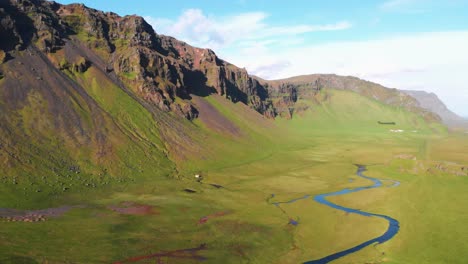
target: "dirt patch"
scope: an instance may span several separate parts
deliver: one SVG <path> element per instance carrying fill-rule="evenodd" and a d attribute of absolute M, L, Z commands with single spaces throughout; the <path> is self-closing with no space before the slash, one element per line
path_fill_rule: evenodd
<path fill-rule="evenodd" d="M 55 218 L 61 216 L 72 209 L 77 208 L 83 208 L 83 206 L 62 206 L 62 207 L 42 209 L 40 210 L 20 210 L 14 209 L 0 208 L 0 219 L 1 219 L 7 222 L 36 222 L 45 221 L 50 218 Z"/>
<path fill-rule="evenodd" d="M 199 219 L 198 224 L 204 224 L 210 219 L 211 219 L 224 216 L 230 214 L 230 212 L 228 211 L 221 211 L 223 212 L 218 212 L 211 214 L 207 216 L 205 216 Z"/>
<path fill-rule="evenodd" d="M 131 202 L 124 202 L 117 206 L 108 206 L 108 210 L 109 209 L 117 213 L 125 215 L 146 215 L 159 214 L 159 212 L 152 206 L 151 205 L 139 204 Z"/>
<path fill-rule="evenodd" d="M 207 249 L 206 244 L 202 244 L 195 248 L 184 249 L 171 251 L 162 251 L 153 254 L 134 257 L 121 261 L 114 262 L 114 264 L 118 264 L 138 262 L 144 260 L 154 259 L 158 262 L 155 263 L 161 263 L 163 257 L 172 258 L 187 259 L 202 261 L 207 259 L 199 254 L 199 252 Z"/>

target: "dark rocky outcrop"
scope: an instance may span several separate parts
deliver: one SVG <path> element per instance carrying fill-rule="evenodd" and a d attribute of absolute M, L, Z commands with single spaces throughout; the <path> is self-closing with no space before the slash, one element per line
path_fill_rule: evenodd
<path fill-rule="evenodd" d="M 271 86 L 271 87 L 267 85 L 269 94 L 269 98 L 271 98 L 275 113 L 280 116 L 289 119 L 291 119 L 295 109 L 295 104 L 298 98 L 297 92 L 298 92 L 297 86 L 289 83 L 282 83 L 277 86 Z"/>

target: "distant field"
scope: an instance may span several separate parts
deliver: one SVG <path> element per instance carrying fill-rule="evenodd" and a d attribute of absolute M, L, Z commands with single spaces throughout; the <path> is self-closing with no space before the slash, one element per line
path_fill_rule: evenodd
<path fill-rule="evenodd" d="M 251 120 L 242 113 L 242 106 L 227 104 L 219 97 L 203 98 L 235 125 L 247 138 L 224 135 L 208 135 L 204 142 L 214 147 L 207 158 L 192 159 L 180 166 L 176 176 L 150 178 L 150 171 L 132 181 L 116 182 L 95 188 L 86 188 L 49 196 L 38 193 L 16 195 L 9 191 L 0 191 L 0 208 L 15 206 L 10 201 L 17 201 L 21 208 L 40 209 L 67 205 L 76 207 L 58 216 L 45 216 L 46 221 L 28 222 L 8 221 L 4 217 L 0 223 L 0 263 L 110 263 L 212 263 L 297 263 L 320 258 L 378 236 L 386 229 L 386 223 L 382 220 L 345 213 L 314 202 L 312 198 L 281 206 L 281 210 L 270 203 L 372 184 L 371 182 L 355 176 L 356 164 L 368 165 L 367 176 L 383 179 L 400 181 L 400 186 L 393 188 L 381 188 L 330 198 L 333 202 L 370 212 L 388 215 L 400 221 L 400 231 L 392 240 L 381 245 L 371 246 L 332 263 L 399 263 L 403 264 L 440 263 L 465 263 L 468 258 L 468 215 L 464 201 L 468 201 L 468 176 L 461 176 L 468 165 L 468 134 L 449 134 L 440 126 L 426 124 L 415 115 L 383 105 L 348 92 L 332 91 L 333 100 L 320 106 L 312 105 L 311 111 L 290 120 L 277 120 L 271 127 L 255 125 L 256 119 Z M 391 133 L 389 127 L 377 124 L 378 120 L 395 122 L 404 133 Z M 202 131 L 209 133 L 201 121 L 197 120 L 196 125 Z M 201 173 L 204 179 L 198 183 L 194 177 L 194 173 Z M 290 218 L 298 222 L 296 226 L 289 224 Z M 11 188 L 4 184 L 0 188 Z"/>

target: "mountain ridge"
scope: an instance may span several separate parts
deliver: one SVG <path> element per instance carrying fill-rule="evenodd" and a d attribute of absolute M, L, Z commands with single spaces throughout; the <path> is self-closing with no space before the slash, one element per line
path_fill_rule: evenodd
<path fill-rule="evenodd" d="M 210 49 L 197 48 L 171 37 L 157 34 L 143 18 L 135 15 L 122 17 L 110 12 L 105 13 L 79 4 L 64 5 L 42 0 L 11 0 L 0 2 L 1 25 L 0 30 L 0 41 L 0 131 L 2 151 L 0 155 L 1 171 L 6 175 L 27 175 L 33 182 L 38 171 L 69 175 L 70 168 L 81 168 L 79 172 L 95 177 L 102 175 L 120 175 L 124 178 L 147 173 L 156 166 L 160 175 L 175 175 L 180 164 L 193 158 L 208 161 L 217 154 L 209 149 L 216 145 L 223 146 L 234 142 L 240 146 L 249 146 L 252 142 L 279 135 L 270 135 L 276 117 L 290 119 L 326 102 L 333 97 L 323 91 L 328 89 L 349 90 L 383 104 L 420 115 L 428 122 L 438 122 L 440 118 L 418 106 L 412 98 L 397 91 L 349 77 L 344 78 L 321 76 L 304 83 L 297 83 L 291 80 L 282 83 L 264 82 L 249 75 L 247 71 L 221 59 Z M 225 147 L 233 155 L 232 147 Z M 207 140 L 214 142 L 210 147 Z"/>
<path fill-rule="evenodd" d="M 402 91 L 394 88 L 388 88 L 382 85 L 372 82 L 360 79 L 353 76 L 342 76 L 334 74 L 311 74 L 307 75 L 301 75 L 283 79 L 273 80 L 266 80 L 256 77 L 259 81 L 261 83 L 275 89 L 286 86 L 294 87 L 300 94 L 310 98 L 310 93 L 319 91 L 323 89 L 330 89 L 349 90 L 360 94 L 367 97 L 395 107 L 400 107 L 412 112 L 422 115 L 426 120 L 441 121 L 440 117 L 435 113 L 427 109 L 423 108 L 417 100 L 411 96 L 406 94 Z"/>
<path fill-rule="evenodd" d="M 332 81 L 336 84 L 334 85 L 329 85 L 335 88 L 346 89 L 345 86 L 346 80 L 350 80 L 361 83 L 361 86 L 365 86 L 370 84 L 370 86 L 386 88 L 386 89 L 397 90 L 404 93 L 413 98 L 416 102 L 412 102 L 412 107 L 418 106 L 421 108 L 438 115 L 444 124 L 450 126 L 459 126 L 465 124 L 468 118 L 464 118 L 451 111 L 439 97 L 434 93 L 427 92 L 422 90 L 418 91 L 414 90 L 404 90 L 392 88 L 389 88 L 374 82 L 365 80 L 352 76 L 343 76 L 335 74 L 308 74 L 304 75 L 294 76 L 281 79 L 267 80 L 257 76 L 252 75 L 261 83 L 275 85 L 289 83 L 299 85 L 306 85 L 321 78 L 328 79 L 329 84 L 331 79 L 337 79 Z M 356 90 L 355 87 L 351 87 L 350 90 Z M 340 81 L 343 83 L 336 85 Z"/>
<path fill-rule="evenodd" d="M 189 93 L 204 94 L 217 93 L 234 102 L 243 102 L 268 118 L 283 114 L 283 110 L 276 111 L 271 101 L 279 98 L 269 98 L 275 94 L 262 85 L 258 78 L 251 77 L 247 71 L 221 59 L 210 49 L 197 48 L 169 36 L 157 34 L 143 18 L 135 15 L 121 17 L 111 12 L 106 13 L 78 4 L 63 5 L 39 0 L 32 1 L 13 1 L 11 6 L 17 5 L 27 14 L 37 13 L 41 15 L 32 18 L 33 27 L 28 29 L 26 23 L 19 23 L 23 27 L 21 31 L 29 32 L 29 36 L 23 37 L 14 29 L 15 23 L 6 23 L 12 29 L 4 36 L 15 36 L 19 41 L 15 48 L 23 46 L 35 36 L 35 43 L 41 51 L 48 53 L 65 46 L 65 39 L 71 36 L 78 39 L 89 47 L 98 51 L 106 71 L 113 72 L 120 78 L 124 85 L 137 88 L 136 94 L 165 111 L 171 111 L 190 120 L 196 117 L 197 111 L 189 101 L 175 102 L 176 97 L 189 100 Z M 60 67 L 70 67 L 69 58 L 59 58 L 55 63 Z M 405 107 L 409 110 L 423 113 L 409 99 Z M 296 85 L 301 76 L 282 80 Z M 81 67 L 86 66 L 86 58 L 82 57 L 83 63 Z M 352 77 L 342 77 L 349 81 Z M 28 18 L 20 18 L 26 22 Z M 333 86 L 340 82 L 334 81 Z M 394 92 L 395 97 L 401 96 Z M 331 82 L 325 76 L 325 81 Z M 275 80 L 267 83 L 274 84 Z"/>

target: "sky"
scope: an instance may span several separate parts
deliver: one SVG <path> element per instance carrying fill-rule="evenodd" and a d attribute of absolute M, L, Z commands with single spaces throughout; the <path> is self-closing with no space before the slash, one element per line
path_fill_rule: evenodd
<path fill-rule="evenodd" d="M 198 47 L 209 48 L 215 51 L 219 57 L 240 67 L 245 67 L 250 73 L 266 79 L 276 79 L 312 73 L 330 73 L 355 76 L 393 88 L 434 92 L 457 114 L 468 117 L 468 0 L 319 0 L 233 0 L 229 1 L 209 0 L 182 0 L 176 1 L 144 0 L 134 1 L 78 0 L 90 7 L 123 15 L 136 14 L 145 18 L 153 27 L 158 34 L 170 35 Z M 77 1 L 59 0 L 65 4 Z"/>

